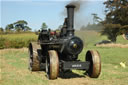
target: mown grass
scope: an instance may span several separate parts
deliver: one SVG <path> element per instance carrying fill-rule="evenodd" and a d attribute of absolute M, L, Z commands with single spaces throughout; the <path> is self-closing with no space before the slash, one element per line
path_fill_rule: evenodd
<path fill-rule="evenodd" d="M 78 32 L 77 35 L 84 39 L 85 47 L 83 51 L 80 55 L 79 59 L 81 60 L 85 60 L 85 54 L 87 51 L 88 50 L 95 50 L 99 51 L 100 55 L 101 55 L 102 67 L 102 71 L 101 75 L 98 79 L 94 80 L 96 83 L 96 85 L 127 85 L 128 81 L 127 82 L 128 78 L 128 48 L 109 47 L 110 48 L 106 47 L 98 47 L 94 46 L 95 43 L 100 41 L 103 40 L 107 40 L 107 37 L 106 36 L 102 36 L 98 33 L 92 32 L 88 33 L 90 32 L 84 33 L 84 31 L 82 35 L 82 33 L 80 32 Z M 128 40 L 124 40 L 121 35 L 117 37 L 117 42 L 115 43 L 128 44 Z M 125 62 L 126 66 L 126 68 L 122 68 L 120 65 L 120 62 Z M 84 34 L 86 36 L 83 36 L 83 34 Z"/>
<path fill-rule="evenodd" d="M 61 79 L 60 76 L 57 80 L 51 81 L 49 81 L 46 77 L 46 73 L 44 72 L 30 72 L 28 69 L 28 53 L 27 48 L 17 49 L 10 49 L 0 50 L 0 55 L 2 62 L 1 66 L 2 72 L 2 79 L 0 82 L 3 85 L 72 85 L 73 82 L 75 82 L 74 85 L 82 85 L 85 83 L 87 83 L 87 85 L 127 85 L 128 83 L 128 48 L 123 48 L 113 47 L 115 48 L 109 47 L 98 47 L 94 46 L 95 43 L 105 39 L 108 39 L 104 36 L 100 36 L 100 34 L 95 32 L 91 32 L 90 31 L 86 32 L 76 32 L 76 35 L 80 36 L 84 41 L 85 46 L 82 52 L 79 56 L 79 59 L 83 61 L 85 60 L 85 55 L 87 50 L 98 50 L 101 56 L 102 66 L 102 71 L 100 77 L 96 79 L 85 76 L 83 80 L 83 78 Z M 128 44 L 128 41 L 123 39 L 121 36 L 119 36 L 117 42 L 118 43 Z M 78 74 L 84 76 L 84 71 L 74 70 L 73 71 L 73 72 Z M 124 68 L 120 66 L 120 62 L 126 62 L 126 68 Z M 36 40 L 36 38 L 37 36 L 33 34 L 32 33 L 31 37 L 33 40 L 33 35 Z M 22 36 L 22 39 L 26 38 Z M 12 37 L 13 38 L 16 36 Z M 27 37 L 27 34 L 26 35 Z"/>
<path fill-rule="evenodd" d="M 44 79 L 41 73 L 40 75 L 40 72 L 35 73 L 37 72 L 31 73 L 28 69 L 28 53 L 26 48 L 24 49 L 10 49 L 2 50 L 0 54 L 2 58 L 2 68 L 1 66 L 2 72 L 2 82 L 1 80 L 2 85 L 47 85 L 47 79 L 45 80 L 44 81 L 45 77 Z"/>

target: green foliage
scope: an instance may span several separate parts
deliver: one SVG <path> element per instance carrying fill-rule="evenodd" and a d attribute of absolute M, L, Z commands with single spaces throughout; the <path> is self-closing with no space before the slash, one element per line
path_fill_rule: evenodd
<path fill-rule="evenodd" d="M 32 29 L 26 25 L 28 24 L 27 21 L 21 20 L 18 21 L 14 23 L 15 29 L 17 32 L 24 31 L 28 31 Z"/>
<path fill-rule="evenodd" d="M 5 33 L 23 32 L 23 31 L 30 31 L 31 29 L 30 27 L 27 26 L 28 23 L 27 23 L 27 21 L 24 20 L 20 20 L 13 23 L 11 24 L 9 24 L 5 27 Z M 0 29 L 1 30 L 1 29 Z M 1 31 L 0 32 L 1 32 Z"/>
<path fill-rule="evenodd" d="M 29 31 L 33 29 L 29 28 L 31 27 L 25 26 L 24 25 L 25 31 Z"/>
<path fill-rule="evenodd" d="M 6 30 L 10 30 L 14 29 L 14 28 L 13 24 L 8 24 L 5 28 Z"/>
<path fill-rule="evenodd" d="M 48 27 L 45 22 L 43 22 L 41 28 L 41 30 L 45 29 L 49 28 Z"/>
<path fill-rule="evenodd" d="M 127 14 L 128 10 L 128 0 L 108 0 L 104 2 L 104 3 L 106 7 L 106 11 L 105 9 L 106 14 L 106 18 L 102 23 L 104 24 L 104 28 L 102 32 L 101 30 L 101 34 L 103 35 L 107 35 L 108 39 L 109 39 L 114 42 L 116 42 L 116 40 L 117 36 L 123 33 L 124 33 L 128 32 L 128 12 Z"/>
<path fill-rule="evenodd" d="M 116 39 L 119 34 L 120 36 L 119 30 L 120 32 L 120 24 L 105 24 L 104 26 L 106 27 L 101 31 L 101 35 L 106 35 L 110 41 L 111 40 L 112 42 L 116 42 Z"/>
<path fill-rule="evenodd" d="M 5 34 L 7 35 L 3 34 L 0 38 L 0 49 L 7 48 L 17 48 L 28 47 L 28 44 L 33 41 L 37 41 L 37 36 L 33 33 L 20 33 L 16 34 Z"/>
<path fill-rule="evenodd" d="M 99 17 L 98 17 L 96 13 L 92 13 L 93 19 L 93 23 L 94 25 L 97 21 L 98 23 L 102 21 L 103 20 Z"/>
<path fill-rule="evenodd" d="M 1 26 L 0 28 L 0 33 L 1 35 L 4 31 L 4 30 Z"/>
<path fill-rule="evenodd" d="M 0 49 L 6 48 L 5 47 L 5 45 L 4 44 L 6 39 L 2 37 L 0 37 Z"/>
<path fill-rule="evenodd" d="M 10 33 L 14 28 L 14 25 L 12 24 L 8 24 L 5 28 L 6 33 Z"/>

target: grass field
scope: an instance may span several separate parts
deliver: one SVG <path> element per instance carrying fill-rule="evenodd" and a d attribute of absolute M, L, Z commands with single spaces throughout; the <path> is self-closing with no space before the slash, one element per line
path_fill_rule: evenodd
<path fill-rule="evenodd" d="M 120 48 L 114 47 L 116 48 L 108 47 L 95 47 L 94 45 L 95 43 L 107 38 L 104 36 L 100 36 L 100 34 L 93 32 L 87 31 L 89 32 L 77 32 L 76 34 L 81 37 L 84 41 L 85 45 L 85 47 L 81 54 L 79 55 L 79 59 L 83 61 L 84 61 L 85 53 L 88 50 L 98 50 L 101 56 L 102 64 L 102 71 L 100 77 L 96 79 L 90 78 L 88 76 L 84 75 L 84 71 L 74 70 L 73 71 L 74 74 L 68 73 L 65 74 L 65 76 L 69 78 L 66 78 L 58 77 L 58 79 L 54 80 L 48 80 L 46 77 L 46 73 L 44 72 L 30 72 L 28 69 L 28 53 L 27 48 L 15 49 L 6 49 L 0 50 L 0 59 L 2 63 L 0 64 L 2 71 L 1 70 L 2 79 L 0 80 L 0 84 L 3 85 L 127 85 L 128 83 L 128 48 Z M 117 43 L 120 43 L 124 44 L 128 43 L 128 41 L 125 40 L 120 36 L 119 35 Z M 126 62 L 126 68 L 124 68 L 120 66 L 120 62 Z"/>
<path fill-rule="evenodd" d="M 34 34 L 36 33 L 18 33 L 20 34 L 16 33 L 18 34 L 1 34 L 0 37 L 0 49 L 7 48 L 18 48 L 27 47 L 29 42 L 34 41 L 38 40 L 37 39 L 37 35 Z"/>

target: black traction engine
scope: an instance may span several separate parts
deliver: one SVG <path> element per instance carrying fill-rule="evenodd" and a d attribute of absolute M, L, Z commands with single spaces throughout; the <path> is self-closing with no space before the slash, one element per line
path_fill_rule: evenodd
<path fill-rule="evenodd" d="M 45 70 L 49 79 L 55 79 L 58 77 L 59 73 L 69 70 L 76 69 L 81 70 L 85 70 L 89 77 L 93 78 L 97 78 L 100 74 L 101 70 L 101 61 L 99 53 L 97 51 L 91 50 L 87 51 L 86 55 L 85 56 L 85 61 L 82 61 L 78 60 L 78 56 L 81 52 L 83 48 L 83 41 L 78 37 L 74 35 L 74 30 L 75 32 L 73 25 L 74 27 L 74 10 L 75 6 L 73 5 L 68 5 L 66 6 L 67 10 L 67 19 L 66 17 L 64 23 L 59 33 L 55 31 L 51 31 L 50 29 L 46 30 L 46 29 L 40 31 L 38 38 L 38 41 L 36 42 L 31 42 L 29 45 L 29 69 L 32 71 L 40 71 Z"/>

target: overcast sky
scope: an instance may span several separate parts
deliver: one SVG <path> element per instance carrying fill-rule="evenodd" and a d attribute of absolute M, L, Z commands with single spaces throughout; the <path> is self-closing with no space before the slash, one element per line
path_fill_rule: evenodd
<path fill-rule="evenodd" d="M 54 29 L 58 28 L 58 26 L 63 24 L 63 21 L 66 16 L 65 16 L 62 14 L 65 8 L 66 4 L 67 4 L 71 1 L 69 0 L 3 0 L 1 1 L 0 2 L 0 27 L 6 28 L 5 27 L 6 25 L 17 21 L 18 20 L 24 20 L 28 22 L 28 26 L 30 26 L 33 30 L 37 30 L 40 29 L 42 22 L 46 22 L 49 28 Z M 77 28 L 83 25 L 87 25 L 88 23 L 92 23 L 92 13 L 97 13 L 99 17 L 101 17 L 103 20 L 105 16 L 104 13 L 105 8 L 103 4 L 103 2 L 106 0 L 84 0 L 82 5 L 81 6 L 81 10 L 74 16 L 77 16 L 77 18 L 75 18 L 75 28 Z"/>

